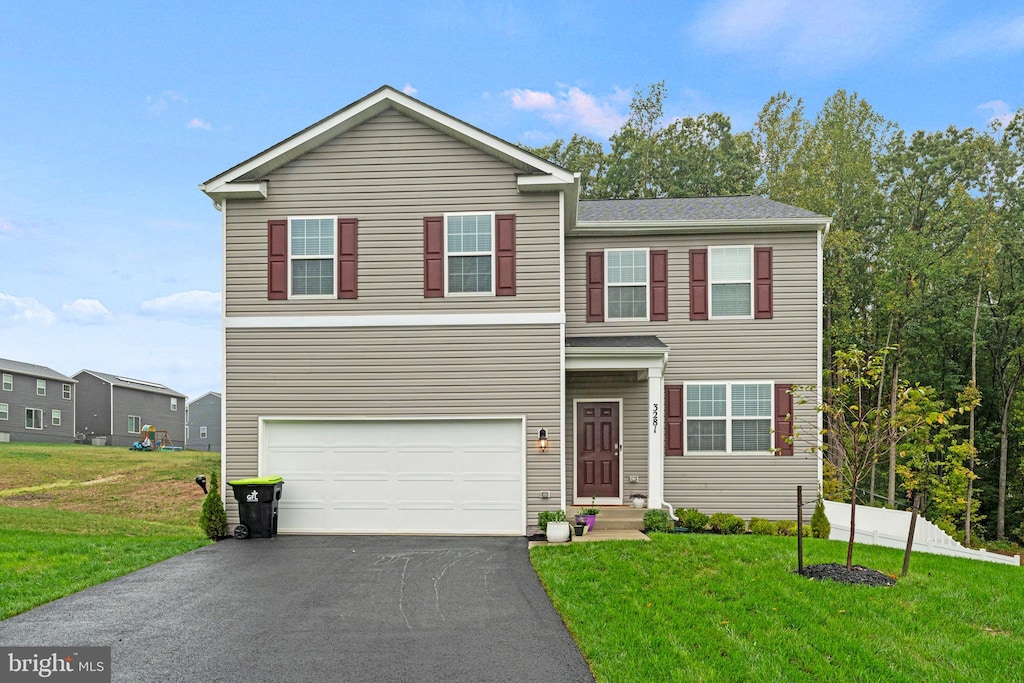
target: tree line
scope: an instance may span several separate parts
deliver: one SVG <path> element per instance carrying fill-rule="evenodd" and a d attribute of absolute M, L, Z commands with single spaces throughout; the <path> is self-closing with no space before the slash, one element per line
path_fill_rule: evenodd
<path fill-rule="evenodd" d="M 530 151 L 580 174 L 583 198 L 635 198 L 756 194 L 832 217 L 833 222 L 824 247 L 824 396 L 838 396 L 836 363 L 852 351 L 863 353 L 877 365 L 873 388 L 857 395 L 877 408 L 873 415 L 895 433 L 900 430 L 901 399 L 911 387 L 919 398 L 913 410 L 952 411 L 939 429 L 888 439 L 889 447 L 872 453 L 859 495 L 861 501 L 904 508 L 915 494 L 921 494 L 926 516 L 968 544 L 1006 540 L 1024 543 L 1024 462 L 1021 457 L 1024 403 L 1020 390 L 1024 369 L 1024 108 L 1002 126 L 905 132 L 855 93 L 836 90 L 812 116 L 802 99 L 782 91 L 767 100 L 750 131 L 733 132 L 729 117 L 719 112 L 666 120 L 663 112 L 668 90 L 661 81 L 635 93 L 626 122 L 605 142 L 577 134 Z M 825 484 L 829 497 L 843 498 L 843 460 L 832 458 Z"/>

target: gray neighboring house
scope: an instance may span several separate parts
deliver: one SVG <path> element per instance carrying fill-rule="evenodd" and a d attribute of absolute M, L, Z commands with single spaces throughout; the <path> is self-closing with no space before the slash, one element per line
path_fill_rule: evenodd
<path fill-rule="evenodd" d="M 139 440 L 139 433 L 143 425 L 152 425 L 159 431 L 166 431 L 173 446 L 184 447 L 186 415 L 185 396 L 161 384 L 89 370 L 82 370 L 73 377 L 79 382 L 76 418 L 77 427 L 90 438 L 98 436 L 106 437 L 108 445 L 126 447 Z"/>
<path fill-rule="evenodd" d="M 70 443 L 75 441 L 76 380 L 44 366 L 0 358 L 0 441 Z"/>
<path fill-rule="evenodd" d="M 211 391 L 186 404 L 187 415 L 186 446 L 191 450 L 221 451 L 221 394 Z"/>
<path fill-rule="evenodd" d="M 822 249 L 831 218 L 756 196 L 581 201 L 579 176 L 389 87 L 384 87 L 200 185 L 222 214 L 224 237 L 224 479 L 272 474 L 284 477 L 279 530 L 294 533 L 524 534 L 536 528 L 539 513 L 575 504 L 624 505 L 633 493 L 645 493 L 652 509 L 667 504 L 751 517 L 794 518 L 797 485 L 813 492 L 821 481 L 815 391 L 802 404 L 789 393 L 792 386 L 818 385 L 821 365 Z"/>

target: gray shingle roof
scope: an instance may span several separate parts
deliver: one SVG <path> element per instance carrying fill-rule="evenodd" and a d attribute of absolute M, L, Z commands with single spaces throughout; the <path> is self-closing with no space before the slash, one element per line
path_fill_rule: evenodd
<path fill-rule="evenodd" d="M 656 336 L 599 336 L 577 337 L 566 337 L 565 342 L 567 347 L 580 348 L 669 348 Z"/>
<path fill-rule="evenodd" d="M 83 370 L 80 372 L 87 372 L 115 386 L 123 387 L 171 396 L 186 398 L 186 396 L 167 387 L 157 383 L 144 380 L 140 380 L 89 370 Z"/>
<path fill-rule="evenodd" d="M 0 370 L 31 376 L 41 379 L 51 379 L 71 383 L 77 381 L 48 367 L 39 365 L 6 359 L 0 359 Z"/>
<path fill-rule="evenodd" d="M 740 196 L 602 200 L 580 200 L 578 222 L 643 221 L 698 221 L 715 220 L 798 219 L 818 218 L 824 220 L 829 218 L 807 210 L 777 202 L 760 196 L 744 195 Z"/>

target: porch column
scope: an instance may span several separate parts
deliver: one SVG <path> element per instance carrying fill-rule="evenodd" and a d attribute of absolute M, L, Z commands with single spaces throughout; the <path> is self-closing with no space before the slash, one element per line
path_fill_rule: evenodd
<path fill-rule="evenodd" d="M 648 426 L 649 430 L 648 463 L 648 508 L 653 509 L 661 508 L 663 500 L 664 476 L 664 463 L 663 450 L 664 438 L 663 429 L 665 420 L 663 368 L 659 366 L 648 369 L 649 409 Z"/>

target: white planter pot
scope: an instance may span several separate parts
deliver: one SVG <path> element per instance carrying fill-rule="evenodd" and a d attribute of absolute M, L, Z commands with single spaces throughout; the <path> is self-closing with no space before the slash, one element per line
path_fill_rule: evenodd
<path fill-rule="evenodd" d="M 646 507 L 647 503 L 647 498 L 633 498 L 632 501 L 635 508 L 641 509 Z"/>
<path fill-rule="evenodd" d="M 549 522 L 547 526 L 546 536 L 548 542 L 555 543 L 565 542 L 569 541 L 571 529 L 568 522 L 564 521 L 560 522 Z"/>

